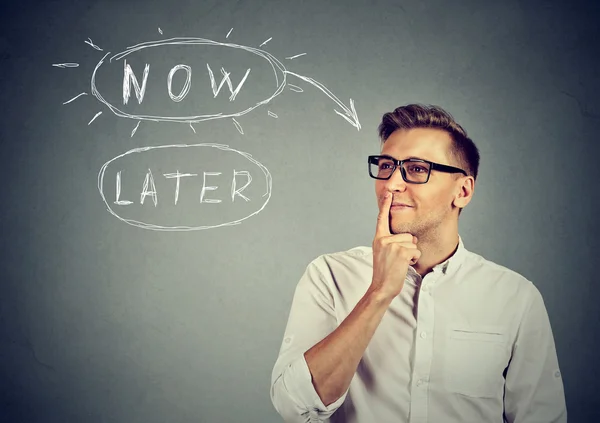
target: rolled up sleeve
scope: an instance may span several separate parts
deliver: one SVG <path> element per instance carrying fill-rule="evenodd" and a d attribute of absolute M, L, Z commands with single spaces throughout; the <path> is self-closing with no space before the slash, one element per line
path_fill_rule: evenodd
<path fill-rule="evenodd" d="M 505 420 L 510 423 L 567 423 L 567 414 L 563 384 L 549 318 L 541 294 L 535 286 L 530 284 L 531 297 L 521 322 L 506 375 L 504 404 Z"/>
<path fill-rule="evenodd" d="M 320 257 L 309 264 L 296 287 L 280 351 L 272 372 L 270 395 L 272 403 L 285 422 L 292 423 L 299 422 L 327 422 L 332 414 L 341 406 L 347 395 L 347 391 L 336 401 L 328 406 L 324 404 L 315 390 L 309 368 L 304 357 L 304 353 L 327 336 L 338 326 L 331 287 L 318 266 L 326 266 Z"/>

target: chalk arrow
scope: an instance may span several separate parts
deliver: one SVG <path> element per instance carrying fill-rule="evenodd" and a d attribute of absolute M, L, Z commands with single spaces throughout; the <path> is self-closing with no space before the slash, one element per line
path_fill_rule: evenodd
<path fill-rule="evenodd" d="M 354 105 L 354 101 L 350 98 L 350 109 L 345 105 L 326 87 L 322 84 L 315 80 L 309 77 L 304 76 L 285 70 L 285 73 L 296 77 L 302 80 L 311 84 L 319 89 L 334 101 L 343 111 L 343 113 L 335 109 L 334 110 L 335 112 L 347 121 L 359 131 L 361 127 Z"/>

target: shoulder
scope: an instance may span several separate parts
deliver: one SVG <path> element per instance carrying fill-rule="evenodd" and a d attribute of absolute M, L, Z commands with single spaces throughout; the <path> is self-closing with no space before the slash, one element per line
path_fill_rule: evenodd
<path fill-rule="evenodd" d="M 321 254 L 309 263 L 306 270 L 306 274 L 312 281 L 328 287 L 328 291 L 348 294 L 355 291 L 357 292 L 366 288 L 372 277 L 373 262 L 372 257 L 372 248 L 365 246 L 359 246 L 344 251 L 340 251 Z"/>
<path fill-rule="evenodd" d="M 341 267 L 351 267 L 349 268 L 368 266 L 372 267 L 372 248 L 365 246 L 358 246 L 347 250 L 327 253 L 322 254 L 311 261 L 310 265 L 315 266 L 322 270 L 326 269 L 332 271 Z"/>
<path fill-rule="evenodd" d="M 532 281 L 520 273 L 506 266 L 500 264 L 471 251 L 467 251 L 462 271 L 469 275 L 468 280 L 479 284 L 484 283 L 494 285 L 504 290 L 512 291 L 517 294 L 524 294 L 532 297 L 540 295 L 539 291 Z"/>

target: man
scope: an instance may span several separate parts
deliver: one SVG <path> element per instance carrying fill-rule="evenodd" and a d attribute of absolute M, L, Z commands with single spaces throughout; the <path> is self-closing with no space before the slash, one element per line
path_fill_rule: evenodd
<path fill-rule="evenodd" d="M 472 198 L 479 165 L 479 151 L 462 127 L 440 107 L 411 104 L 384 115 L 378 131 L 382 142 L 381 154 L 369 157 L 369 174 L 374 178 L 379 211 L 372 247 L 361 247 L 321 256 L 311 262 L 297 285 L 282 345 L 272 373 L 271 396 L 274 407 L 286 422 L 409 423 L 565 423 L 567 415 L 562 381 L 549 319 L 540 292 L 531 282 L 519 274 L 465 249 L 458 231 L 459 214 Z"/>

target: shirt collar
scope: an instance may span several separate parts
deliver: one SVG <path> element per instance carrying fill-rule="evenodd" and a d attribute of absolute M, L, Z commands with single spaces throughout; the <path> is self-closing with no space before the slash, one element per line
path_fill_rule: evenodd
<path fill-rule="evenodd" d="M 458 235 L 459 240 L 457 248 L 455 252 L 446 260 L 438 265 L 434 266 L 433 270 L 435 271 L 441 269 L 442 273 L 446 275 L 451 275 L 456 272 L 458 268 L 462 263 L 464 259 L 466 254 L 466 250 L 464 244 L 460 235 Z"/>
<path fill-rule="evenodd" d="M 468 254 L 468 252 L 465 248 L 461 237 L 458 234 L 458 245 L 455 251 L 449 258 L 433 267 L 432 272 L 437 273 L 441 272 L 444 275 L 450 276 L 455 273 L 464 261 Z M 414 269 L 412 266 L 409 266 L 407 275 L 410 274 L 411 276 L 409 279 L 418 285 L 422 278 Z"/>

